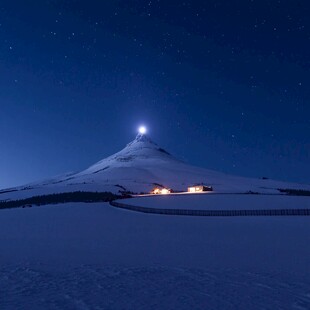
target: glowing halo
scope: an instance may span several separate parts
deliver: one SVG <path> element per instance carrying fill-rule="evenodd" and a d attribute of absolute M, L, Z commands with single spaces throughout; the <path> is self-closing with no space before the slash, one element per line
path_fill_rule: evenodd
<path fill-rule="evenodd" d="M 139 133 L 143 135 L 144 134 L 148 131 L 147 130 L 145 126 L 140 126 L 138 130 L 139 130 Z"/>

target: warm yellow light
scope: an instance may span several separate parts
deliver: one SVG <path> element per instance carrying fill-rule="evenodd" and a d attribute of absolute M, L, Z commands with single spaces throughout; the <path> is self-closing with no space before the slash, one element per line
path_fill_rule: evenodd
<path fill-rule="evenodd" d="M 153 194 L 159 194 L 160 193 L 160 189 L 157 188 L 153 190 Z"/>
<path fill-rule="evenodd" d="M 164 189 L 161 190 L 161 194 L 168 194 L 171 192 L 169 190 L 164 188 Z"/>

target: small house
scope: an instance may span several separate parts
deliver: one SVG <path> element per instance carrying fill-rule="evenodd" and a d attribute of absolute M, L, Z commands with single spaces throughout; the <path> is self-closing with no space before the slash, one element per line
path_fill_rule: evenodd
<path fill-rule="evenodd" d="M 156 187 L 149 193 L 152 194 L 170 194 L 172 192 L 171 189 L 166 188 L 162 188 Z"/>
<path fill-rule="evenodd" d="M 188 192 L 192 193 L 205 192 L 209 191 L 213 191 L 213 188 L 211 186 L 199 185 L 196 185 L 188 187 Z"/>

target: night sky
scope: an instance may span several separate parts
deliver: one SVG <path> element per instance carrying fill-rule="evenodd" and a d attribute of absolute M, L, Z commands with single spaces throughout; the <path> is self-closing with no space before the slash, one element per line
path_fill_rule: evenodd
<path fill-rule="evenodd" d="M 67 172 L 82 170 L 97 161 L 118 151 L 135 138 L 138 126 L 142 123 L 148 127 L 151 138 L 174 155 L 192 164 L 228 173 L 252 177 L 263 177 L 310 183 L 310 1 L 267 1 L 263 0 L 183 1 L 160 0 L 140 1 L 79 1 L 33 1 L 5 0 L 0 2 L 0 142 L 0 188 L 8 187 L 46 178 Z"/>

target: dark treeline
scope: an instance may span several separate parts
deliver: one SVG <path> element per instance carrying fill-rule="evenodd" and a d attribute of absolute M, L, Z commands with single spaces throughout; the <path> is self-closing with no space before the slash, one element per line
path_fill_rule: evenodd
<path fill-rule="evenodd" d="M 72 192 L 51 194 L 47 195 L 35 196 L 29 198 L 18 200 L 0 201 L 0 209 L 13 208 L 36 205 L 37 206 L 51 204 L 55 204 L 73 202 L 106 202 L 125 197 L 116 195 L 109 192 L 89 192 L 75 191 L 77 192 Z"/>
<path fill-rule="evenodd" d="M 293 189 L 278 189 L 280 192 L 285 193 L 289 195 L 302 196 L 310 196 L 310 192 L 309 190 Z"/>

